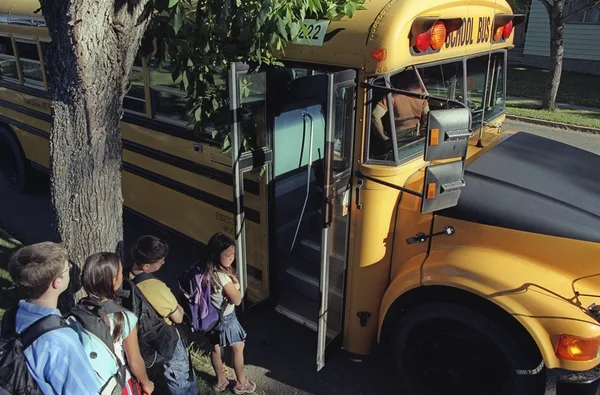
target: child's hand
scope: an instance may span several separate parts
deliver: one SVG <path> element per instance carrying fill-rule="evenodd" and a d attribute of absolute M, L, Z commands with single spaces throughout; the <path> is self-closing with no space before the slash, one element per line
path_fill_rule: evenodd
<path fill-rule="evenodd" d="M 239 282 L 235 282 L 234 284 L 235 288 L 239 291 L 241 288 Z"/>
<path fill-rule="evenodd" d="M 151 395 L 154 390 L 154 384 L 152 381 L 148 380 L 149 381 L 141 382 L 140 382 L 142 389 L 143 393 L 147 395 Z"/>

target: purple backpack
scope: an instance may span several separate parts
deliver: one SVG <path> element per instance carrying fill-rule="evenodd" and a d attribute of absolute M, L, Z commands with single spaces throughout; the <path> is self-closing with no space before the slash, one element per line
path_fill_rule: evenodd
<path fill-rule="evenodd" d="M 180 289 L 188 304 L 187 308 L 191 321 L 191 330 L 194 332 L 208 332 L 214 328 L 219 322 L 223 311 L 214 306 L 211 302 L 211 281 L 210 276 L 198 270 L 197 270 L 189 276 L 189 287 L 187 291 L 180 285 Z"/>

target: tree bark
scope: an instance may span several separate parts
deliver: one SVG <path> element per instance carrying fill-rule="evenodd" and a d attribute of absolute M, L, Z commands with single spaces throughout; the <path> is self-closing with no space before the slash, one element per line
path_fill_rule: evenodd
<path fill-rule="evenodd" d="M 557 109 L 556 101 L 561 79 L 564 53 L 564 36 L 565 20 L 564 16 L 565 0 L 556 0 L 551 8 L 548 9 L 550 25 L 550 48 L 549 71 L 549 78 L 547 87 L 541 108 L 553 111 Z"/>
<path fill-rule="evenodd" d="M 123 99 L 129 87 L 129 78 L 134 60 L 149 18 L 147 7 L 148 0 L 42 0 L 42 11 L 52 39 L 47 57 L 52 91 L 52 121 L 50 142 L 51 196 L 53 206 L 55 239 L 66 246 L 76 270 L 71 271 L 70 302 L 78 300 L 85 294 L 76 280 L 87 256 L 100 251 L 115 251 L 123 238 L 121 175 L 122 147 L 120 124 Z"/>

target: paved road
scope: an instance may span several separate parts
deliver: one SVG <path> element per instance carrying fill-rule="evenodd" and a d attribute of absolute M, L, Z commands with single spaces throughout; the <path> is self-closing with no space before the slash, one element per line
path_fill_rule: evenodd
<path fill-rule="evenodd" d="M 340 351 L 332 356 L 323 371 L 317 374 L 315 358 L 316 338 L 314 333 L 273 312 L 271 308 L 263 307 L 249 313 L 241 319 L 249 334 L 247 354 L 248 375 L 257 382 L 261 393 L 272 394 L 373 394 L 394 393 L 393 375 L 385 364 L 374 356 L 362 360 Z M 29 243 L 51 239 L 50 223 L 51 211 L 48 182 L 41 178 L 37 190 L 27 195 L 15 194 L 7 185 L 0 176 L 0 225 L 25 243 Z M 197 259 L 203 253 L 197 247 L 164 233 L 150 224 L 130 214 L 125 213 L 125 243 L 142 234 L 151 233 L 167 238 L 173 252 L 166 267 L 158 273 L 174 286 L 174 273 L 180 273 L 183 267 Z M 504 127 L 517 129 L 555 139 L 600 154 L 600 136 L 566 131 L 517 122 L 506 122 Z"/>

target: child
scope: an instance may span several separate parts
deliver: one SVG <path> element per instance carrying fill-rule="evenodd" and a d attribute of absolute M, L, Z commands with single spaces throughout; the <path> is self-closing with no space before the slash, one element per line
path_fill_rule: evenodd
<path fill-rule="evenodd" d="M 13 254 L 8 265 L 8 270 L 19 291 L 26 298 L 19 301 L 16 313 L 16 332 L 21 333 L 37 320 L 52 314 L 60 316 L 61 312 L 57 308 L 58 298 L 68 287 L 70 280 L 70 265 L 67 251 L 63 246 L 49 241 L 24 247 Z M 93 370 L 75 331 L 67 326 L 43 334 L 24 351 L 28 370 L 43 394 L 98 394 L 102 384 Z"/>
<path fill-rule="evenodd" d="M 189 362 L 189 357 L 186 345 L 179 332 L 175 331 L 178 338 L 171 360 L 164 365 L 163 373 L 170 393 L 174 395 L 198 395 L 198 390 L 195 373 Z M 163 281 L 153 277 L 137 283 L 137 287 L 152 306 L 159 316 L 163 318 L 168 325 L 179 324 L 183 321 L 183 309 L 179 304 L 175 296 Z M 134 242 L 131 251 L 134 263 L 129 277 L 133 280 L 138 275 L 143 273 L 152 274 L 159 270 L 165 263 L 165 259 L 169 252 L 169 248 L 167 243 L 153 236 L 142 236 Z"/>
<path fill-rule="evenodd" d="M 233 362 L 237 380 L 234 390 L 235 394 L 253 393 L 256 389 L 256 384 L 246 378 L 244 370 L 244 349 L 246 334 L 236 317 L 234 306 L 241 303 L 240 285 L 232 267 L 235 257 L 235 246 L 233 241 L 227 236 L 221 233 L 217 233 L 212 236 L 208 243 L 208 259 L 205 273 L 210 276 L 212 286 L 211 301 L 213 305 L 219 309 L 226 306 L 223 312 L 223 319 L 209 334 L 209 338 L 213 347 L 211 354 L 211 361 L 217 377 L 217 383 L 215 387 L 216 391 L 223 391 L 229 386 L 229 381 L 224 375 L 222 363 L 221 347 L 232 346 Z"/>
<path fill-rule="evenodd" d="M 125 386 L 122 390 L 123 395 L 136 395 L 141 394 L 139 384 L 145 394 L 152 394 L 155 385 L 149 380 L 144 363 L 139 351 L 137 331 L 137 317 L 131 312 L 123 309 L 123 311 L 107 314 L 102 318 L 108 327 L 112 338 L 115 356 L 119 359 L 120 365 L 125 367 Z M 94 254 L 87 258 L 82 273 L 82 286 L 89 296 L 80 301 L 80 306 L 103 305 L 111 301 L 119 303 L 116 292 L 121 286 L 123 278 L 122 271 L 122 265 L 118 256 L 114 253 L 107 252 Z M 106 372 L 99 372 L 101 377 L 110 377 L 114 370 L 114 366 L 102 366 L 101 369 L 106 369 Z M 78 330 L 81 336 L 85 332 Z"/>

